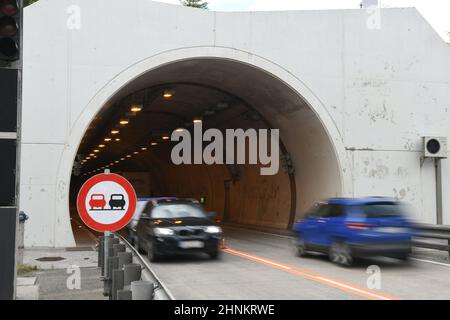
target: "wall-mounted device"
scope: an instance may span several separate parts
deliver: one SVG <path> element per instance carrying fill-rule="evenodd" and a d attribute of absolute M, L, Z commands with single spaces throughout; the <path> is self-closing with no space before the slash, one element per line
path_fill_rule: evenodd
<path fill-rule="evenodd" d="M 423 137 L 424 145 L 423 143 L 424 153 L 424 157 L 427 158 L 438 158 L 443 159 L 448 157 L 447 150 L 447 138 L 445 137 Z"/>

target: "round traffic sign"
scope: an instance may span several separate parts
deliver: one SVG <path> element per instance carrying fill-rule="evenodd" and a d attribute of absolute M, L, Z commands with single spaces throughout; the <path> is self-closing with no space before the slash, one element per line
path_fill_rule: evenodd
<path fill-rule="evenodd" d="M 116 174 L 99 174 L 92 177 L 85 182 L 78 193 L 77 202 L 77 209 L 80 216 L 84 223 L 92 229 L 101 232 L 107 231 L 112 232 L 119 230 L 126 226 L 131 220 L 134 214 L 136 207 L 137 199 L 135 191 L 131 183 L 121 176 Z"/>

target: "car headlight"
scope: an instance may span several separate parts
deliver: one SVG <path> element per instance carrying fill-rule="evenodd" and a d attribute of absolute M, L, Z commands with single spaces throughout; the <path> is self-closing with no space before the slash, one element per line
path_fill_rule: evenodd
<path fill-rule="evenodd" d="M 175 234 L 173 233 L 175 232 L 171 229 L 167 228 L 155 228 L 154 231 L 155 235 L 158 236 L 167 236 Z"/>
<path fill-rule="evenodd" d="M 222 229 L 220 227 L 216 226 L 208 226 L 205 228 L 205 232 L 213 234 L 222 233 Z"/>

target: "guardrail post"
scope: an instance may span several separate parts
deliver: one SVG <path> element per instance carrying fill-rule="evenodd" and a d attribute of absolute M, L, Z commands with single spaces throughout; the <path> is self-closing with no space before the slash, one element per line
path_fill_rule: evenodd
<path fill-rule="evenodd" d="M 101 268 L 102 268 L 103 264 L 104 252 L 104 243 L 105 237 L 103 236 L 99 236 L 98 249 L 98 267 Z"/>
<path fill-rule="evenodd" d="M 125 252 L 126 248 L 125 244 L 120 244 L 121 243 L 117 244 L 113 244 L 113 256 L 118 256 L 118 253 L 121 252 Z"/>
<path fill-rule="evenodd" d="M 140 280 L 141 278 L 141 271 L 142 273 L 141 266 L 138 264 L 125 264 L 124 267 L 124 286 L 125 288 L 131 284 L 131 282 Z"/>
<path fill-rule="evenodd" d="M 448 253 L 449 255 L 449 261 L 450 259 L 450 238 L 448 241 L 449 249 Z"/>
<path fill-rule="evenodd" d="M 133 281 L 132 283 L 131 281 L 131 286 L 132 300 L 152 300 L 153 296 L 154 289 L 154 285 L 152 282 L 148 281 Z"/>
<path fill-rule="evenodd" d="M 113 237 L 115 236 L 111 235 L 105 238 L 104 252 L 105 254 L 104 262 L 104 266 L 102 275 L 106 275 L 107 268 L 108 266 L 107 262 L 107 258 L 109 255 L 109 249 L 113 250 L 112 249 L 114 244 L 118 244 L 119 243 L 119 239 Z M 111 255 L 112 257 L 112 252 Z"/>
<path fill-rule="evenodd" d="M 118 290 L 123 290 L 124 284 L 124 271 L 119 269 L 120 270 L 113 270 L 112 273 L 112 283 L 111 288 L 112 286 L 111 295 L 111 299 L 113 300 L 117 300 L 117 294 Z"/>
<path fill-rule="evenodd" d="M 122 269 L 125 264 L 131 264 L 132 262 L 132 256 L 133 258 L 132 252 L 119 252 L 118 255 L 119 261 L 118 265 L 118 269 Z"/>
<path fill-rule="evenodd" d="M 106 295 L 110 297 L 111 300 L 112 298 L 112 294 L 111 296 L 112 288 L 112 280 L 113 270 L 116 270 L 118 265 L 118 257 L 113 257 L 115 256 L 111 257 L 108 257 L 107 263 L 108 263 L 107 275 L 104 284 L 105 282 L 105 289 Z"/>
<path fill-rule="evenodd" d="M 117 293 L 117 300 L 131 300 L 132 298 L 132 292 L 129 290 L 118 290 Z"/>

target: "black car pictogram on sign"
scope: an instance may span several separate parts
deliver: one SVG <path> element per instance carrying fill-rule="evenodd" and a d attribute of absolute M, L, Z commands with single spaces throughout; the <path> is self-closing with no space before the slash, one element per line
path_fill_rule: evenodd
<path fill-rule="evenodd" d="M 120 210 L 124 210 L 124 208 L 126 204 L 126 202 L 123 194 L 113 194 L 110 199 L 109 201 L 109 205 L 112 210 L 113 210 L 116 208 L 120 208 Z"/>

